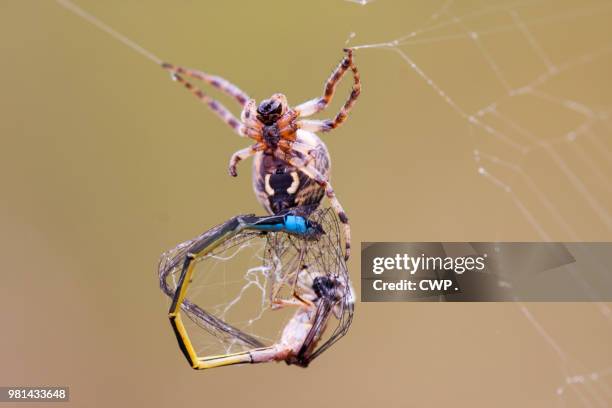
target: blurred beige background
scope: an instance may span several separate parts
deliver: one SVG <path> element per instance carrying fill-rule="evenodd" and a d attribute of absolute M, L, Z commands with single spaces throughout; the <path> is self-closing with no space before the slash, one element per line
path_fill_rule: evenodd
<path fill-rule="evenodd" d="M 237 180 L 226 175 L 229 155 L 247 145 L 153 63 L 50 0 L 0 1 L 1 94 L 0 205 L 2 272 L 0 302 L 3 312 L 0 346 L 0 385 L 70 385 L 72 406 L 279 406 L 302 407 L 331 406 L 607 406 L 612 405 L 612 317 L 607 304 L 357 304 L 354 325 L 347 336 L 305 370 L 280 364 L 232 367 L 204 372 L 191 371 L 180 353 L 166 318 L 167 304 L 157 286 L 156 268 L 160 253 L 237 213 L 261 212 L 250 188 L 250 163 L 243 163 Z M 259 100 L 280 91 L 294 104 L 318 95 L 352 31 L 351 45 L 387 42 L 418 31 L 398 48 L 360 48 L 355 56 L 363 80 L 363 94 L 343 128 L 323 136 L 333 156 L 333 185 L 351 220 L 355 250 L 349 266 L 355 283 L 359 283 L 359 241 L 611 240 L 611 135 L 612 3 L 595 1 L 405 2 L 378 0 L 365 6 L 341 0 L 254 2 L 154 2 L 77 0 L 77 4 L 166 60 L 225 76 Z M 332 115 L 349 92 L 347 80 L 328 115 Z"/>

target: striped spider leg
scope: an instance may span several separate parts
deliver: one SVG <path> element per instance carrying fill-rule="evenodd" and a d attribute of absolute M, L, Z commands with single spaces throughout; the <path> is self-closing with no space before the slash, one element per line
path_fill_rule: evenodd
<path fill-rule="evenodd" d="M 212 98 L 183 77 L 184 76 L 201 80 L 220 90 L 220 91 L 233 98 L 239 103 L 241 107 L 245 108 L 250 99 L 247 94 L 231 83 L 223 78 L 195 70 L 173 65 L 169 63 L 163 63 L 162 67 L 171 73 L 173 79 L 182 84 L 202 102 L 204 103 L 240 136 L 246 136 L 246 130 L 243 125 L 224 105 Z"/>
<path fill-rule="evenodd" d="M 336 128 L 346 121 L 349 112 L 354 105 L 361 92 L 360 75 L 353 61 L 353 53 L 352 49 L 345 49 L 346 55 L 325 83 L 324 94 L 322 97 L 312 99 L 294 108 L 298 117 L 306 117 L 322 111 L 328 107 L 332 100 L 337 86 L 340 81 L 349 68 L 352 72 L 354 81 L 351 93 L 349 97 L 337 115 L 332 120 L 297 120 L 296 125 L 298 129 L 311 132 L 327 132 Z M 329 181 L 329 177 L 323 175 L 307 161 L 306 163 L 300 163 L 294 160 L 299 169 L 313 179 L 320 185 L 325 188 L 326 193 L 345 228 L 346 254 L 346 259 L 348 259 L 350 252 L 350 228 L 348 222 L 348 218 L 342 208 Z"/>
<path fill-rule="evenodd" d="M 325 83 L 324 94 L 322 97 L 312 99 L 294 108 L 297 112 L 299 117 L 306 117 L 322 111 L 328 107 L 332 100 L 337 86 L 340 81 L 349 68 L 351 69 L 354 81 L 351 93 L 349 97 L 337 115 L 332 120 L 299 120 L 297 124 L 299 128 L 313 132 L 328 132 L 338 127 L 347 119 L 349 111 L 351 110 L 360 94 L 361 90 L 360 75 L 353 61 L 353 49 L 343 49 L 347 54 Z"/>
<path fill-rule="evenodd" d="M 319 185 L 325 190 L 325 193 L 344 228 L 345 246 L 345 260 L 348 260 L 350 256 L 351 238 L 350 226 L 346 215 L 343 208 L 336 195 L 328 177 L 322 175 L 313 164 L 309 164 L 300 158 L 284 156 L 284 160 L 305 174 Z"/>
<path fill-rule="evenodd" d="M 237 177 L 236 166 L 238 162 L 245 159 L 262 150 L 264 146 L 259 142 L 261 130 L 261 125 L 254 120 L 256 113 L 256 105 L 255 100 L 249 98 L 247 94 L 235 85 L 221 77 L 208 74 L 197 70 L 186 68 L 168 63 L 163 63 L 162 67 L 171 73 L 173 79 L 182 84 L 202 102 L 204 103 L 240 136 L 247 136 L 259 141 L 252 146 L 240 150 L 234 153 L 230 159 L 229 174 Z M 192 78 L 204 81 L 237 101 L 243 109 L 241 115 L 242 122 L 237 119 L 225 106 L 205 93 L 183 77 L 183 75 Z"/>

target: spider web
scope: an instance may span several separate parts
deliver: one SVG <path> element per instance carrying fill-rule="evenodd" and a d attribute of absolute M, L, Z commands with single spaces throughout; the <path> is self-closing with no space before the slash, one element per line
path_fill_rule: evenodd
<path fill-rule="evenodd" d="M 612 3 L 599 1 L 561 1 L 461 2 L 442 0 L 416 27 L 406 27 L 404 34 L 384 41 L 353 46 L 360 53 L 384 51 L 395 53 L 409 81 L 423 81 L 441 103 L 436 108 L 440 114 L 454 114 L 465 126 L 458 136 L 472 147 L 474 183 L 481 180 L 490 186 L 490 193 L 504 196 L 541 240 L 588 240 L 591 235 L 581 222 L 581 217 L 597 220 L 605 237 L 609 237 L 612 226 L 609 197 L 612 188 L 609 175 L 612 170 L 611 122 L 612 92 L 599 83 L 611 71 L 612 43 L 608 29 Z M 572 349 L 564 337 L 556 334 L 555 323 L 564 310 L 562 306 L 527 304 L 516 300 L 517 310 L 556 358 L 558 369 L 558 382 L 553 392 L 561 406 L 606 407 L 612 399 L 612 362 L 607 354 L 596 365 L 587 363 L 585 354 Z M 477 56 L 488 92 L 476 103 L 466 98 L 474 90 L 462 71 L 450 68 L 439 69 L 439 59 L 447 55 L 437 47 L 450 44 L 469 47 Z M 230 313 L 241 297 L 242 287 L 260 298 L 264 280 L 271 275 L 259 265 L 247 269 L 244 278 L 222 281 L 225 286 L 237 285 L 238 293 L 229 302 L 208 305 L 222 314 Z M 159 58 L 67 0 L 56 0 L 63 6 L 96 26 L 158 65 Z M 612 311 L 607 303 L 593 303 L 594 309 L 609 337 L 612 330 Z M 577 21 L 599 30 L 599 34 L 572 43 Z M 347 7 L 392 7 L 391 3 L 383 0 L 343 0 Z M 261 248 L 250 242 L 239 251 L 255 265 L 260 261 Z M 596 290 L 575 273 L 576 284 L 595 298 Z M 259 308 L 241 322 L 249 329 L 259 320 Z M 507 50 L 523 51 L 520 61 L 507 59 Z M 552 174 L 559 180 L 558 187 L 542 180 Z M 576 208 L 565 205 L 569 195 L 578 206 L 578 214 L 571 212 Z M 609 265 L 598 265 L 596 269 L 609 278 Z M 351 33 L 346 44 L 362 38 L 358 33 Z M 581 96 L 582 88 L 594 92 L 598 97 Z M 231 259 L 224 255 L 215 260 L 220 264 Z M 273 340 L 277 334 L 273 332 L 262 340 Z M 198 291 L 207 286 L 195 283 L 194 289 Z M 530 67 L 519 72 L 518 65 Z M 561 40 L 563 46 L 551 47 Z M 545 314 L 551 307 L 555 313 Z M 232 350 L 223 345 L 223 351 Z"/>
<path fill-rule="evenodd" d="M 205 257 L 198 260 L 187 294 L 187 299 L 182 308 L 188 318 L 185 323 L 191 340 L 199 355 L 212 355 L 245 351 L 250 347 L 260 347 L 266 344 L 272 344 L 275 340 L 273 334 L 266 337 L 258 327 L 265 310 L 269 307 L 268 290 L 270 280 L 276 272 L 264 264 L 265 239 L 261 239 L 258 233 L 245 233 L 233 238 Z M 177 287 L 185 255 L 194 244 L 220 227 L 215 227 L 195 239 L 180 244 L 175 248 L 163 254 L 160 265 L 160 283 L 167 296 L 172 297 Z M 217 329 L 208 314 L 224 322 L 231 321 L 231 326 L 251 336 L 252 342 L 241 341 L 227 332 Z M 237 271 L 246 271 L 243 276 Z M 249 308 L 243 307 L 248 302 Z"/>
<path fill-rule="evenodd" d="M 294 292 L 302 298 L 312 290 L 314 279 L 320 276 L 334 277 L 343 284 L 344 294 L 337 307 L 338 314 L 321 337 L 323 341 L 312 355 L 313 359 L 345 334 L 351 322 L 354 297 L 343 257 L 341 236 L 337 219 L 331 208 L 315 210 L 308 218 L 322 229 L 323 233 L 315 239 L 308 239 L 281 232 L 261 232 L 246 230 L 232 236 L 206 255 L 196 258 L 196 265 L 181 308 L 189 319 L 186 323 L 188 334 L 199 356 L 233 353 L 271 345 L 277 342 L 291 315 L 297 311 L 297 307 L 275 308 L 275 300 L 294 300 Z M 173 298 L 178 286 L 186 257 L 205 241 L 217 236 L 236 220 L 239 216 L 206 231 L 194 239 L 182 243 L 162 255 L 159 267 L 160 288 L 169 298 Z"/>
<path fill-rule="evenodd" d="M 377 50 L 395 52 L 411 81 L 423 81 L 442 103 L 435 105 L 441 115 L 454 115 L 464 122 L 466 128 L 458 135 L 473 147 L 474 183 L 482 180 L 490 184 L 492 195 L 504 194 L 541 240 L 585 241 L 589 239 L 589 231 L 582 227 L 581 218 L 591 217 L 599 223 L 606 238 L 612 230 L 610 203 L 612 164 L 612 94 L 610 88 L 589 77 L 612 72 L 612 34 L 604 28 L 609 24 L 612 8 L 611 2 L 564 2 L 534 1 L 469 3 L 448 0 L 440 2 L 420 27 L 409 27 L 404 35 L 381 42 L 352 45 L 364 59 Z M 555 393 L 561 406 L 603 407 L 612 404 L 612 361 L 604 355 L 597 367 L 587 368 L 580 353 L 567 351 L 563 338 L 554 335 L 553 322 L 539 315 L 546 310 L 543 305 L 521 303 L 517 298 L 516 307 L 558 360 L 559 378 Z M 436 51 L 450 43 L 469 53 L 462 58 L 471 58 L 475 54 L 482 74 L 483 97 L 477 102 L 467 96 L 473 94 L 474 81 L 467 78 L 461 70 L 451 68 L 457 55 Z M 595 313 L 599 314 L 609 336 L 612 332 L 612 312 L 608 304 L 595 301 Z M 593 31 L 606 33 L 575 44 L 570 39 L 581 33 L 575 31 L 579 21 Z M 597 291 L 576 273 L 572 274 L 577 286 L 596 299 Z M 582 215 L 573 214 L 568 206 L 561 205 L 569 197 L 579 203 Z M 351 1 L 369 7 L 390 7 L 383 2 Z M 609 265 L 596 265 L 597 271 L 610 280 Z M 520 60 L 510 60 L 506 54 L 509 50 L 522 56 Z M 542 180 L 552 175 L 558 181 L 555 186 Z M 552 47 L 551 37 L 563 42 L 562 46 Z M 359 33 L 351 33 L 347 43 L 352 43 Z M 594 97 L 588 98 L 585 91 L 595 93 Z M 441 61 L 447 69 L 438 69 Z M 499 232 L 492 239 L 501 239 Z"/>
<path fill-rule="evenodd" d="M 193 346 L 199 355 L 217 355 L 244 351 L 273 344 L 279 338 L 293 311 L 285 309 L 269 313 L 273 299 L 291 299 L 294 293 L 304 290 L 297 287 L 298 283 L 303 281 L 308 286 L 318 276 L 331 276 L 342 285 L 341 299 L 332 305 L 336 314 L 336 322 L 327 327 L 327 313 L 316 313 L 323 318 L 313 322 L 313 329 L 321 330 L 316 347 L 309 351 L 306 364 L 319 355 L 341 338 L 347 332 L 352 320 L 354 295 L 342 251 L 343 246 L 337 218 L 329 207 L 309 213 L 308 218 L 323 228 L 323 235 L 310 243 L 305 239 L 290 238 L 286 233 L 267 233 L 243 232 L 222 243 L 219 247 L 197 261 L 197 266 L 181 309 L 189 318 L 185 325 Z M 219 231 L 226 224 L 221 224 L 203 233 L 197 238 L 183 242 L 162 255 L 158 271 L 161 290 L 172 299 L 177 288 L 184 260 L 194 245 Z M 59 5 L 82 18 L 157 65 L 162 65 L 162 60 L 153 53 L 69 0 L 55 0 Z M 306 265 L 308 269 L 300 272 L 302 265 Z M 203 336 L 196 334 L 203 331 L 208 334 Z M 296 251 L 301 253 L 300 258 L 295 255 Z M 246 271 L 242 276 L 238 271 Z"/>

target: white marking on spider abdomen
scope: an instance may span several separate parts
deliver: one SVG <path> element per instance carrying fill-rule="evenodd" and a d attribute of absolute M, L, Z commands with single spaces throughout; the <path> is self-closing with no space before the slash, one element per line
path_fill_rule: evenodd
<path fill-rule="evenodd" d="M 287 193 L 290 194 L 294 194 L 297 190 L 299 186 L 299 182 L 300 182 L 299 178 L 296 172 L 291 172 L 292 182 L 292 184 L 287 189 Z"/>
<path fill-rule="evenodd" d="M 286 188 L 285 192 L 290 195 L 294 194 L 297 190 L 299 186 L 300 181 L 297 172 L 293 171 L 290 174 L 292 182 L 288 188 Z M 276 194 L 276 190 L 271 186 L 270 181 L 272 174 L 266 174 L 264 180 L 264 187 L 266 192 L 269 196 L 273 196 Z"/>
<path fill-rule="evenodd" d="M 263 152 L 259 152 L 254 155 L 253 164 L 252 183 L 257 199 L 267 212 L 273 214 L 274 212 L 271 207 L 270 198 L 274 196 L 275 192 L 269 182 L 271 175 L 276 170 L 270 164 L 284 163 L 285 172 L 291 172 L 292 182 L 287 189 L 288 195 L 295 195 L 295 200 L 298 205 L 305 205 L 318 204 L 324 194 L 322 187 L 318 186 L 314 180 L 303 181 L 309 177 L 294 167 L 276 158 L 272 159 Z M 300 147 L 300 152 L 296 152 L 297 156 L 313 165 L 321 175 L 329 180 L 330 174 L 330 157 L 327 148 L 321 139 L 314 132 L 298 129 L 296 135 L 296 139 Z M 305 157 L 307 153 L 311 158 Z"/>
<path fill-rule="evenodd" d="M 275 190 L 270 186 L 270 180 L 271 174 L 266 174 L 265 176 L 264 185 L 266 193 L 270 196 L 272 196 L 275 194 Z"/>

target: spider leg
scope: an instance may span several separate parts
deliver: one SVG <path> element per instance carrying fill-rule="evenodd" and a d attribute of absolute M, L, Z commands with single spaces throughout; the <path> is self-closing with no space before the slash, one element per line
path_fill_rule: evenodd
<path fill-rule="evenodd" d="M 255 120 L 257 113 L 257 109 L 256 102 L 253 98 L 245 104 L 243 109 L 241 113 L 241 119 L 245 124 L 250 122 L 252 126 L 253 125 L 257 126 L 261 129 L 262 125 L 259 121 Z"/>
<path fill-rule="evenodd" d="M 236 169 L 237 165 L 240 161 L 245 159 L 255 154 L 259 151 L 263 150 L 264 146 L 259 143 L 255 143 L 255 144 L 246 148 L 240 150 L 236 152 L 231 156 L 229 164 L 228 172 L 232 177 L 236 177 L 238 174 Z"/>
<path fill-rule="evenodd" d="M 239 135 L 243 136 L 247 135 L 247 131 L 244 125 L 223 105 L 206 94 L 200 89 L 196 87 L 181 76 L 177 74 L 173 74 L 173 78 L 178 82 L 182 84 L 193 94 L 210 108 L 229 126 Z"/>
<path fill-rule="evenodd" d="M 337 85 L 345 73 L 350 68 L 353 74 L 354 82 L 351 94 L 339 113 L 334 120 L 326 121 L 327 126 L 322 129 L 318 129 L 325 131 L 330 130 L 338 126 L 346 120 L 348 113 L 354 104 L 360 93 L 361 88 L 360 77 L 357 69 L 353 62 L 352 49 L 344 49 L 347 54 L 326 82 L 325 87 L 324 95 L 306 102 L 300 105 L 295 108 L 301 118 L 312 115 L 325 109 L 331 101 L 334 95 Z"/>
<path fill-rule="evenodd" d="M 342 107 L 337 115 L 333 119 L 323 120 L 298 120 L 296 123 L 297 127 L 301 129 L 313 132 L 325 132 L 330 131 L 336 128 L 346 121 L 349 111 L 351 110 L 360 94 L 361 88 L 358 70 L 353 64 L 351 67 L 355 81 L 352 91 L 348 99 Z"/>
<path fill-rule="evenodd" d="M 236 86 L 223 78 L 218 76 L 208 74 L 201 71 L 186 68 L 167 63 L 162 63 L 162 67 L 168 71 L 175 74 L 182 74 L 189 77 L 201 80 L 220 90 L 227 95 L 234 98 L 243 108 L 250 99 L 248 95 Z"/>
<path fill-rule="evenodd" d="M 300 120 L 296 122 L 299 129 L 305 130 L 311 132 L 325 132 L 329 131 L 333 129 L 332 125 L 331 120 Z"/>
<path fill-rule="evenodd" d="M 332 186 L 327 177 L 325 177 L 311 164 L 305 164 L 304 161 L 296 157 L 284 157 L 283 159 L 296 168 L 301 171 L 325 189 L 326 194 L 330 202 L 340 221 L 344 225 L 345 247 L 345 260 L 348 260 L 350 255 L 350 245 L 351 241 L 350 236 L 350 228 L 347 216 L 334 191 Z"/>
<path fill-rule="evenodd" d="M 296 141 L 292 141 L 290 145 L 291 150 L 299 152 L 303 157 L 301 159 L 304 166 L 311 164 L 315 160 L 315 156 L 313 154 L 314 150 L 312 146 Z"/>

